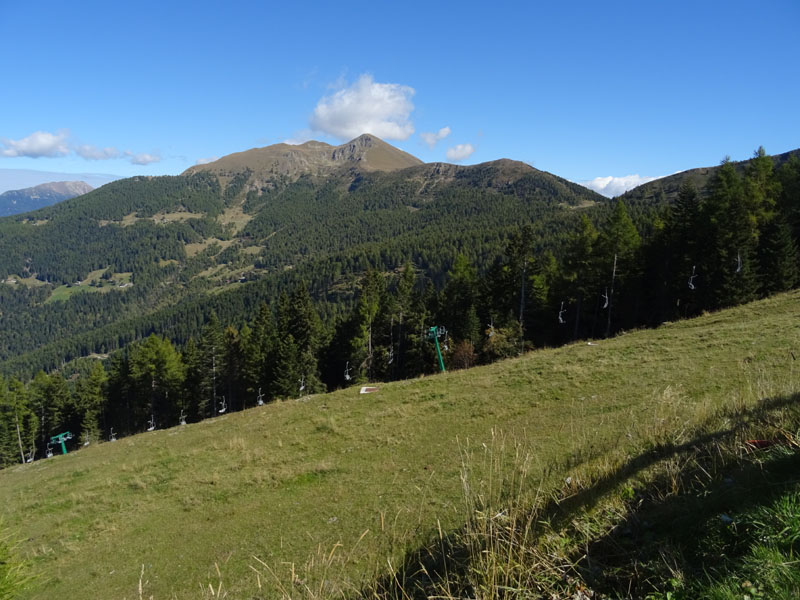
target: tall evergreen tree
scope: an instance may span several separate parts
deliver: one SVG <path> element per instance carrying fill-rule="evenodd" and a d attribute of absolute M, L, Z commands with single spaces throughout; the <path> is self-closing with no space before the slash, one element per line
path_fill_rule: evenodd
<path fill-rule="evenodd" d="M 597 263 L 597 246 L 599 235 L 598 231 L 585 215 L 581 215 L 578 230 L 570 238 L 567 245 L 560 286 L 561 296 L 566 316 L 571 312 L 573 325 L 572 338 L 575 339 L 586 334 L 587 329 L 582 322 L 582 315 L 584 300 L 591 295 L 596 294 L 599 287 L 600 274 Z M 568 320 L 560 315 L 558 316 L 565 321 Z M 566 335 L 562 335 L 562 340 L 566 339 Z M 566 327 L 566 323 L 561 324 Z"/>
<path fill-rule="evenodd" d="M 216 312 L 212 312 L 203 330 L 199 345 L 199 350 L 204 370 L 201 375 L 200 396 L 198 405 L 200 413 L 205 417 L 214 416 L 219 408 L 221 384 L 221 378 L 223 347 L 223 332 Z"/>
<path fill-rule="evenodd" d="M 137 427 L 146 428 L 147 422 L 153 419 L 152 425 L 161 427 L 178 423 L 177 408 L 185 374 L 184 367 L 179 354 L 168 340 L 152 335 L 145 340 L 137 344 L 131 349 L 129 374 L 131 379 L 130 387 L 136 400 L 135 419 Z"/>
<path fill-rule="evenodd" d="M 76 385 L 76 394 L 80 412 L 82 413 L 81 428 L 82 439 L 86 441 L 95 442 L 101 438 L 102 417 L 105 403 L 107 378 L 105 370 L 101 362 L 94 362 L 89 374 L 79 379 Z"/>
<path fill-rule="evenodd" d="M 178 409 L 191 421 L 198 421 L 208 417 L 207 407 L 204 403 L 206 396 L 205 381 L 207 374 L 202 354 L 194 340 L 191 336 L 184 347 L 182 361 L 185 366 L 185 376 L 182 395 L 180 399 Z"/>
<path fill-rule="evenodd" d="M 766 296 L 774 293 L 787 291 L 795 287 L 799 281 L 798 256 L 797 246 L 792 236 L 790 227 L 782 215 L 777 215 L 767 224 L 761 237 L 759 254 L 761 293 Z"/>
<path fill-rule="evenodd" d="M 252 342 L 250 351 L 246 353 L 245 360 L 248 369 L 256 369 L 256 388 L 261 388 L 265 398 L 271 398 L 277 396 L 272 386 L 276 376 L 275 365 L 277 358 L 277 345 L 278 335 L 274 318 L 272 312 L 266 303 L 261 303 L 253 327 Z M 288 297 L 284 296 L 288 305 Z"/>
<path fill-rule="evenodd" d="M 596 261 L 600 279 L 598 287 L 595 291 L 596 306 L 604 311 L 605 333 L 609 336 L 612 326 L 612 319 L 616 314 L 616 321 L 628 326 L 637 323 L 638 296 L 639 260 L 638 254 L 641 244 L 641 238 L 621 199 L 618 199 L 611 215 L 599 236 L 596 254 Z M 608 302 L 600 306 L 601 291 Z M 603 285 L 602 291 L 599 284 Z"/>
<path fill-rule="evenodd" d="M 665 228 L 666 244 L 660 251 L 665 262 L 666 293 L 669 300 L 669 313 L 665 315 L 668 319 L 674 316 L 687 316 L 694 313 L 707 293 L 707 282 L 703 272 L 698 270 L 698 266 L 702 266 L 701 257 L 703 232 L 701 226 L 700 203 L 698 192 L 691 180 L 686 178 L 682 183 L 675 203 L 670 207 Z"/>
<path fill-rule="evenodd" d="M 241 340 L 238 332 L 235 327 L 228 325 L 223 332 L 223 341 L 222 364 L 221 372 L 227 409 L 232 410 L 245 408 L 245 393 L 244 382 L 242 378 L 242 368 L 244 360 Z"/>
<path fill-rule="evenodd" d="M 477 271 L 464 255 L 458 255 L 453 265 L 448 282 L 444 290 L 443 296 L 445 309 L 443 316 L 446 326 L 454 340 L 463 340 L 468 341 L 474 345 L 478 343 L 481 329 L 480 322 L 477 315 L 478 285 Z"/>
<path fill-rule="evenodd" d="M 748 203 L 743 182 L 730 160 L 726 159 L 719 168 L 712 183 L 712 193 L 702 206 L 704 216 L 707 248 L 703 255 L 707 257 L 702 271 L 708 273 L 711 309 L 736 305 L 755 299 L 757 282 L 754 266 L 757 231 L 757 221 L 754 214 L 748 210 Z"/>

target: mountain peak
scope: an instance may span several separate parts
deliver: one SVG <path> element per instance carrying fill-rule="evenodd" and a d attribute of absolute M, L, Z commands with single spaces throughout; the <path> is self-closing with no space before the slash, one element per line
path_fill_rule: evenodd
<path fill-rule="evenodd" d="M 287 176 L 291 179 L 295 179 L 302 175 L 325 176 L 342 167 L 355 166 L 366 171 L 393 171 L 423 164 L 421 160 L 385 142 L 372 134 L 362 134 L 356 138 L 338 146 L 332 146 L 323 142 L 311 140 L 299 145 L 293 145 L 282 143 L 228 155 L 208 164 L 191 167 L 184 173 L 210 172 L 223 175 L 228 175 L 248 170 L 252 171 L 261 178 L 267 179 L 273 176 Z"/>

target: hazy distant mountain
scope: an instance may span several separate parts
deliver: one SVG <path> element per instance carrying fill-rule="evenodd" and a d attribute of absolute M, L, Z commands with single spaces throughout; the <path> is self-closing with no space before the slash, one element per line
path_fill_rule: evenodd
<path fill-rule="evenodd" d="M 51 171 L 45 171 L 30 169 L 0 168 L 0 193 L 11 190 L 18 190 L 56 181 L 83 181 L 96 188 L 123 177 L 119 175 L 98 173 L 71 173 Z"/>
<path fill-rule="evenodd" d="M 93 190 L 92 186 L 82 181 L 60 181 L 41 184 L 33 187 L 17 190 L 11 190 L 0 194 L 0 216 L 7 216 L 27 212 L 55 204 L 68 199 L 85 194 Z"/>

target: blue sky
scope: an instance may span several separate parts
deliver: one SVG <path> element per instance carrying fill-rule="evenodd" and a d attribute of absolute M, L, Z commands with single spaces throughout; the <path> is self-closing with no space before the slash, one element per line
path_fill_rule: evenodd
<path fill-rule="evenodd" d="M 761 144 L 773 154 L 800 147 L 800 65 L 797 61 L 800 2 L 789 0 L 754 2 L 542 2 L 264 2 L 25 2 L 0 0 L 0 169 L 31 169 L 64 173 L 177 174 L 198 161 L 268 144 L 316 138 L 337 145 L 365 129 L 426 161 L 477 163 L 504 157 L 516 159 L 577 182 L 608 176 L 611 187 L 719 162 L 725 155 L 744 160 Z"/>

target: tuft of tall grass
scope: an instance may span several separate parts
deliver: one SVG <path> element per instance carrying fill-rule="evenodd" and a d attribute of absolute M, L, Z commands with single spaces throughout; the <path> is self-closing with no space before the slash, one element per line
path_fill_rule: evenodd
<path fill-rule="evenodd" d="M 33 582 L 33 577 L 26 562 L 21 559 L 17 553 L 18 543 L 10 532 L 5 528 L 4 523 L 0 519 L 0 600 L 13 600 Z"/>

